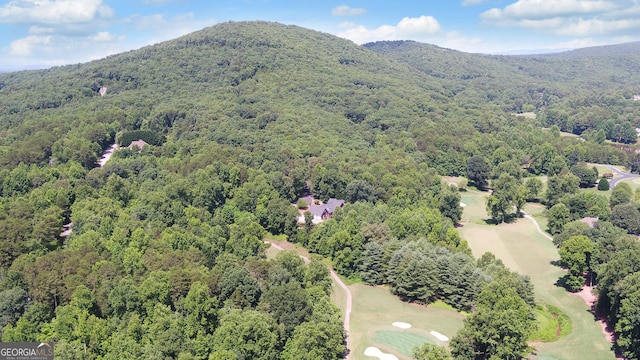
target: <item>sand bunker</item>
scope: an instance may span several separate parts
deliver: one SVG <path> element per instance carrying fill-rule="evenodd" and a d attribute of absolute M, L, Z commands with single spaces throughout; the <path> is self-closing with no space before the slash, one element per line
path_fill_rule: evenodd
<path fill-rule="evenodd" d="M 395 355 L 384 353 L 379 349 L 376 347 L 368 347 L 364 352 L 365 357 L 366 356 L 373 357 L 377 357 L 381 360 L 399 360 Z"/>
<path fill-rule="evenodd" d="M 436 331 L 432 331 L 429 333 L 439 340 L 444 342 L 449 341 L 449 338 L 446 336 Z"/>
<path fill-rule="evenodd" d="M 391 324 L 395 327 L 397 327 L 403 329 L 408 329 L 412 327 L 411 324 L 403 322 L 395 322 Z"/>
<path fill-rule="evenodd" d="M 468 205 L 462 202 L 460 202 L 460 206 L 462 207 L 466 207 Z"/>

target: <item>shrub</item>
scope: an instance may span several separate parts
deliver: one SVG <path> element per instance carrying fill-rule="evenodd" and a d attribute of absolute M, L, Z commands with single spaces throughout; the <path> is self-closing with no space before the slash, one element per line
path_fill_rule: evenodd
<path fill-rule="evenodd" d="M 597 188 L 600 191 L 607 191 L 611 188 L 610 187 L 608 180 L 606 178 L 602 177 L 599 182 Z"/>
<path fill-rule="evenodd" d="M 296 205 L 298 209 L 304 209 L 308 207 L 308 204 L 306 200 L 302 198 L 297 201 Z"/>

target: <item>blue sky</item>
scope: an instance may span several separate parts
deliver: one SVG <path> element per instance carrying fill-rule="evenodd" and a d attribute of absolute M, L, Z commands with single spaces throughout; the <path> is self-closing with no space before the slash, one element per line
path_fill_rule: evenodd
<path fill-rule="evenodd" d="M 543 52 L 640 40 L 640 0 L 397 0 L 393 1 L 267 0 L 0 0 L 0 71 L 46 67 L 83 62 L 171 39 L 221 22 L 251 20 L 264 20 L 297 25 L 347 38 L 359 44 L 379 40 L 410 39 L 468 52 L 491 53 L 520 53 Z"/>

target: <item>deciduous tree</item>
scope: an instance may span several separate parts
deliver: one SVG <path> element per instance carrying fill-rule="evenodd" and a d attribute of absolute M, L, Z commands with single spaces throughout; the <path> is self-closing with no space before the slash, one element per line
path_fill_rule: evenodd
<path fill-rule="evenodd" d="M 489 167 L 484 158 L 477 155 L 470 158 L 467 162 L 467 170 L 466 174 L 468 179 L 474 183 L 476 187 L 480 189 L 484 189 L 487 184 L 487 179 L 489 175 Z"/>

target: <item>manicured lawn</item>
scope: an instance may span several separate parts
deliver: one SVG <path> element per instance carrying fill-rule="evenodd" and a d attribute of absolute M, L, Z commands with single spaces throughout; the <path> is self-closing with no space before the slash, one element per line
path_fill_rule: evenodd
<path fill-rule="evenodd" d="M 626 179 L 619 182 L 618 184 L 623 183 L 623 182 L 628 184 L 632 189 L 635 192 L 639 187 L 640 189 L 640 178 L 634 178 L 630 179 Z M 607 191 L 607 193 L 610 193 L 612 191 Z"/>
<path fill-rule="evenodd" d="M 353 296 L 353 308 L 351 316 L 351 325 L 350 346 L 352 350 L 351 359 L 372 359 L 363 355 L 366 348 L 370 346 L 375 346 L 387 353 L 392 353 L 400 359 L 410 360 L 412 347 L 428 342 L 446 346 L 448 342 L 440 342 L 429 332 L 436 331 L 450 338 L 462 327 L 463 314 L 438 306 L 422 306 L 403 302 L 393 295 L 384 287 L 373 287 L 362 284 L 354 284 L 349 286 Z M 393 322 L 406 322 L 413 326 L 409 329 L 402 329 L 392 326 Z"/>
<path fill-rule="evenodd" d="M 412 355 L 414 347 L 420 347 L 427 342 L 435 345 L 435 340 L 433 340 L 428 337 L 414 333 L 409 330 L 403 330 L 399 329 L 397 330 L 381 330 L 377 331 L 372 335 L 371 339 L 378 344 L 382 344 L 403 354 L 408 356 Z"/>
<path fill-rule="evenodd" d="M 532 221 L 528 219 L 519 219 L 510 224 L 488 225 L 479 220 L 488 216 L 480 216 L 484 208 L 483 198 L 486 194 L 469 192 L 470 196 L 476 197 L 478 201 L 476 205 L 468 205 L 464 210 L 463 219 L 468 218 L 469 222 L 459 229 L 462 237 L 468 241 L 475 258 L 486 252 L 491 252 L 501 259 L 507 267 L 522 274 L 529 276 L 535 288 L 535 293 L 538 300 L 557 307 L 571 318 L 573 331 L 565 337 L 553 343 L 536 343 L 537 359 L 614 359 L 610 343 L 606 341 L 599 324 L 595 321 L 584 301 L 554 284 L 565 272 L 551 263 L 559 259 L 557 250 L 551 241 L 538 233 Z M 543 209 L 539 209 L 535 203 L 527 207 L 538 219 Z M 547 224 L 540 224 L 544 230 Z"/>
<path fill-rule="evenodd" d="M 598 171 L 599 178 L 603 176 L 603 174 L 608 173 L 612 173 L 614 178 L 620 177 L 620 175 L 614 171 L 611 170 L 607 165 L 592 163 L 586 163 L 586 166 L 590 168 L 595 167 Z M 623 171 L 627 171 L 625 166 L 617 165 L 615 167 Z"/>

